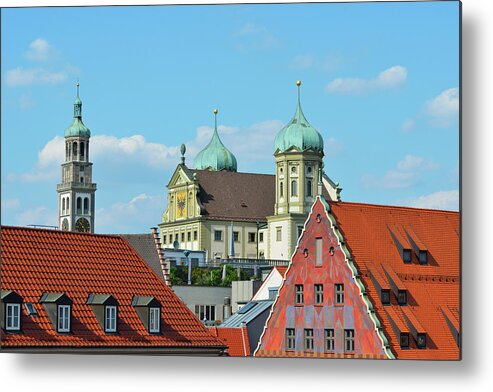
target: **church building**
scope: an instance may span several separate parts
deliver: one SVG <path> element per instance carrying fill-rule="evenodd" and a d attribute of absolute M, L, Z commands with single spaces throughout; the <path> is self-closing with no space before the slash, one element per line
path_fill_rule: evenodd
<path fill-rule="evenodd" d="M 65 161 L 62 165 L 62 182 L 57 185 L 58 199 L 58 225 L 63 230 L 86 232 L 94 233 L 95 199 L 96 184 L 92 182 L 92 164 L 89 160 L 89 140 L 91 135 L 90 131 L 84 124 L 82 120 L 82 102 L 79 96 L 79 83 L 77 83 L 77 94 L 74 104 L 74 115 L 72 123 L 65 131 Z"/>
<path fill-rule="evenodd" d="M 208 259 L 236 258 L 290 260 L 311 206 L 315 200 L 317 184 L 322 176 L 323 193 L 328 200 L 340 200 L 340 187 L 323 172 L 324 145 L 322 136 L 307 120 L 301 108 L 300 97 L 300 81 L 298 81 L 298 100 L 294 117 L 277 134 L 274 145 L 275 175 L 238 172 L 238 164 L 235 156 L 222 142 L 218 133 L 217 117 L 218 111 L 214 110 L 215 120 L 214 130 L 210 143 L 196 156 L 193 168 L 187 166 L 184 155 L 187 150 L 183 144 L 181 162 L 177 167 L 168 184 L 168 205 L 162 217 L 162 222 L 159 226 L 163 244 L 191 250 L 206 250 Z"/>

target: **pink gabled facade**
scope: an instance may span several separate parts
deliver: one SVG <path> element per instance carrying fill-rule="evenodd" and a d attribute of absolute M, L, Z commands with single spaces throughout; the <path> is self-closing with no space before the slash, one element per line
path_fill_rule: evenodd
<path fill-rule="evenodd" d="M 310 213 L 273 307 L 254 355 L 260 357 L 374 358 L 381 359 L 393 358 L 384 335 L 380 329 L 371 304 L 364 293 L 364 287 L 357 275 L 356 270 L 344 245 L 339 241 L 343 239 L 333 219 L 328 212 L 330 208 L 323 197 L 318 196 Z"/>

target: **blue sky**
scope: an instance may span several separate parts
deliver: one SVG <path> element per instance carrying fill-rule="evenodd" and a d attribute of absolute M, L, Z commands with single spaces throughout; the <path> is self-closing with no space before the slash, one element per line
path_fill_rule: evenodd
<path fill-rule="evenodd" d="M 166 206 L 166 185 L 179 159 L 179 144 L 187 144 L 187 163 L 193 166 L 193 156 L 208 143 L 212 130 L 214 107 L 219 108 L 220 136 L 237 158 L 239 172 L 274 173 L 273 142 L 276 133 L 293 115 L 296 103 L 296 79 L 302 79 L 302 106 L 309 121 L 325 137 L 325 172 L 343 187 L 342 199 L 348 201 L 458 210 L 459 168 L 458 90 L 459 86 L 459 6 L 457 2 L 425 2 L 421 3 L 398 3 L 113 7 L 2 9 L 1 194 L 2 224 L 19 225 L 35 224 L 56 225 L 57 206 L 56 184 L 60 181 L 64 129 L 71 123 L 76 80 L 80 79 L 84 122 L 91 130 L 91 157 L 94 181 L 99 185 L 96 194 L 96 232 L 147 232 L 149 227 L 157 225 Z"/>

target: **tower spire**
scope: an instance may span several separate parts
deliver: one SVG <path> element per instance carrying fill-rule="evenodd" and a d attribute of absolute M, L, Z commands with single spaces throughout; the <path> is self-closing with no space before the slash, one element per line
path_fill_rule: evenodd
<path fill-rule="evenodd" d="M 215 121 L 215 127 L 214 131 L 215 133 L 219 132 L 217 130 L 217 118 L 218 110 L 216 107 L 213 112 L 214 113 Z"/>
<path fill-rule="evenodd" d="M 301 87 L 301 80 L 297 80 L 296 85 L 297 83 L 298 89 L 298 106 L 300 106 L 300 101 L 301 89 L 300 85 Z"/>
<path fill-rule="evenodd" d="M 80 84 L 78 79 L 76 85 L 77 93 L 76 98 L 74 102 L 74 118 L 78 118 L 81 119 L 82 117 L 82 102 L 80 99 L 79 94 L 79 90 Z"/>

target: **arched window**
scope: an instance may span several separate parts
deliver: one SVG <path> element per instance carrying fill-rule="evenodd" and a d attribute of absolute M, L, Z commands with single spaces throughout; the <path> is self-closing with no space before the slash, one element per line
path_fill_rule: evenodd
<path fill-rule="evenodd" d="M 81 143 L 80 146 L 80 159 L 83 160 L 84 160 L 84 156 L 85 150 L 84 152 L 85 148 L 85 144 L 83 143 Z"/>
<path fill-rule="evenodd" d="M 308 197 L 312 197 L 313 193 L 312 192 L 312 182 L 313 181 L 309 180 L 307 182 L 307 195 Z"/>
<path fill-rule="evenodd" d="M 66 143 L 66 160 L 67 162 L 70 158 L 69 156 L 70 152 L 70 148 L 68 143 Z"/>
<path fill-rule="evenodd" d="M 65 212 L 65 207 L 66 209 L 65 204 L 65 198 L 62 198 L 62 214 L 66 213 Z"/>
<path fill-rule="evenodd" d="M 283 182 L 280 182 L 280 188 L 279 193 L 280 191 L 280 197 L 283 197 Z"/>
<path fill-rule="evenodd" d="M 68 214 L 70 213 L 70 209 L 69 205 L 70 207 L 69 197 L 67 197 L 66 200 L 66 213 Z"/>
<path fill-rule="evenodd" d="M 86 155 L 88 161 L 89 159 L 89 141 L 87 141 L 86 144 Z"/>
<path fill-rule="evenodd" d="M 78 214 L 80 214 L 82 209 L 82 201 L 81 197 L 79 197 L 77 198 L 76 209 Z"/>
<path fill-rule="evenodd" d="M 73 159 L 77 159 L 77 142 L 74 142 L 73 145 Z"/>
<path fill-rule="evenodd" d="M 296 196 L 298 195 L 297 188 L 297 181 L 293 180 L 291 183 L 291 196 Z"/>
<path fill-rule="evenodd" d="M 84 214 L 88 214 L 89 206 L 89 200 L 88 198 L 84 198 Z"/>

